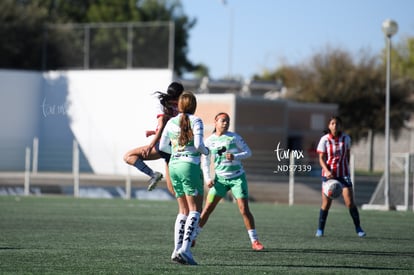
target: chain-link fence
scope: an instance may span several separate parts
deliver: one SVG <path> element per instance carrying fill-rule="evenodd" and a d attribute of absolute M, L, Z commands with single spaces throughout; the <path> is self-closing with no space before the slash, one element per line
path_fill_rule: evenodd
<path fill-rule="evenodd" d="M 102 23 L 80 24 L 59 24 L 49 25 L 45 28 L 43 49 L 42 54 L 42 66 L 43 70 L 61 69 L 111 69 L 134 68 L 166 68 L 173 69 L 174 63 L 174 22 L 127 22 L 125 23 Z"/>

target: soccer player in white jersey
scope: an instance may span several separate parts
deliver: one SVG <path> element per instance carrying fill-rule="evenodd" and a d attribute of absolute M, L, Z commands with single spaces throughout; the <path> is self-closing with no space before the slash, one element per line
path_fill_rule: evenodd
<path fill-rule="evenodd" d="M 248 197 L 248 185 L 241 160 L 251 156 L 251 150 L 240 135 L 236 133 L 228 131 L 230 123 L 230 118 L 228 114 L 221 112 L 215 116 L 215 128 L 214 133 L 205 140 L 205 144 L 209 149 L 211 153 L 209 156 L 203 157 L 202 165 L 205 183 L 210 188 L 206 200 L 201 216 L 197 233 L 198 234 L 206 223 L 210 215 L 214 210 L 217 205 L 226 195 L 230 190 L 236 200 L 251 242 L 252 249 L 258 251 L 263 250 L 264 246 L 260 242 L 255 227 L 255 220 L 249 208 Z M 214 162 L 214 172 L 215 176 L 212 180 L 210 173 L 210 156 L 213 156 Z"/>
<path fill-rule="evenodd" d="M 175 262 L 192 265 L 197 265 L 190 250 L 195 231 L 198 224 L 202 207 L 204 190 L 203 183 L 203 177 L 200 165 L 201 154 L 207 155 L 210 152 L 203 142 L 204 129 L 202 120 L 194 115 L 197 105 L 196 98 L 193 93 L 184 91 L 179 98 L 178 103 L 179 114 L 175 117 L 170 119 L 165 127 L 160 140 L 160 150 L 171 154 L 171 158 L 169 164 L 169 171 L 179 208 L 179 212 L 176 218 L 174 230 L 174 248 L 171 259 Z"/>
<path fill-rule="evenodd" d="M 155 131 L 147 131 L 147 136 L 154 135 L 150 144 L 130 150 L 124 156 L 124 161 L 128 164 L 133 166 L 150 177 L 148 184 L 148 191 L 152 191 L 163 177 L 162 173 L 152 170 L 144 161 L 164 158 L 166 162 L 166 180 L 168 189 L 172 194 L 174 193 L 168 171 L 168 164 L 170 157 L 170 155 L 159 150 L 159 142 L 163 128 L 164 128 L 168 120 L 178 114 L 177 103 L 179 97 L 184 89 L 183 85 L 177 82 L 173 82 L 169 85 L 166 93 L 156 92 L 158 94 L 159 104 L 157 110 L 157 118 L 158 124 Z"/>
<path fill-rule="evenodd" d="M 338 180 L 342 186 L 342 194 L 345 204 L 348 209 L 353 221 L 357 235 L 364 238 L 366 234 L 362 229 L 360 225 L 360 219 L 358 210 L 354 200 L 353 189 L 353 185 L 350 178 L 349 163 L 351 140 L 349 136 L 341 131 L 342 120 L 336 116 L 332 116 L 329 121 L 327 133 L 323 136 L 321 138 L 317 147 L 317 152 L 319 156 L 319 162 L 322 168 L 322 182 L 332 179 Z M 318 228 L 316 232 L 316 237 L 320 237 L 324 236 L 324 231 L 328 213 L 333 201 L 322 193 L 322 203 L 319 216 L 318 224 Z"/>

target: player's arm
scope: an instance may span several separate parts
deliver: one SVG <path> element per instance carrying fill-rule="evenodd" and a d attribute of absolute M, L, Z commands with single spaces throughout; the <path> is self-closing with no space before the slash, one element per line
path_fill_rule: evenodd
<path fill-rule="evenodd" d="M 166 128 L 162 131 L 157 131 L 161 133 L 161 135 L 159 143 L 159 149 L 164 152 L 171 154 L 171 150 L 170 139 L 168 135 L 168 127 L 163 127 Z"/>
<path fill-rule="evenodd" d="M 252 154 L 251 150 L 247 144 L 241 136 L 236 134 L 235 137 L 235 139 L 236 145 L 239 150 L 240 151 L 232 155 L 235 160 L 241 160 L 250 157 Z"/>
<path fill-rule="evenodd" d="M 167 120 L 168 119 L 164 116 L 166 115 L 161 115 L 157 117 L 158 125 L 157 130 L 155 134 L 155 135 L 152 140 L 150 144 L 151 147 L 154 147 L 157 142 L 159 142 L 160 139 L 163 131 L 165 127 Z"/>
<path fill-rule="evenodd" d="M 208 155 L 202 155 L 201 158 L 201 166 L 203 173 L 204 181 L 206 185 L 210 188 L 214 185 L 212 178 L 211 180 L 210 170 L 211 160 L 211 156 L 210 154 Z M 208 144 L 205 145 L 208 147 Z"/>
<path fill-rule="evenodd" d="M 350 160 L 350 150 L 348 150 L 350 149 L 346 150 L 346 159 L 349 164 Z"/>
<path fill-rule="evenodd" d="M 327 154 L 323 152 L 318 152 L 319 156 L 319 163 L 323 170 L 325 175 L 327 178 L 331 178 L 333 177 L 331 172 L 328 166 L 327 165 Z"/>
<path fill-rule="evenodd" d="M 150 143 L 147 147 L 145 151 L 146 154 L 148 155 L 155 146 L 159 141 L 161 137 L 163 129 L 165 128 L 166 123 L 166 119 L 164 115 L 159 115 L 157 119 L 158 123 L 157 129 L 158 129 L 155 133 L 155 134 Z"/>
<path fill-rule="evenodd" d="M 203 123 L 201 119 L 196 119 L 194 122 L 193 128 L 194 142 L 194 146 L 196 150 L 202 154 L 207 155 L 210 153 L 209 149 L 206 147 L 203 141 Z"/>
<path fill-rule="evenodd" d="M 346 141 L 346 159 L 349 164 L 350 161 L 350 153 L 351 143 L 351 139 L 348 135 Z"/>

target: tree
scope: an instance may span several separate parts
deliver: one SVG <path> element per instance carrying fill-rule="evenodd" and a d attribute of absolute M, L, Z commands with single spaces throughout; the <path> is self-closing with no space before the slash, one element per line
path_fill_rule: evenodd
<path fill-rule="evenodd" d="M 414 79 L 414 37 L 409 37 L 404 39 L 399 43 L 392 49 L 391 62 L 391 70 L 394 75 L 398 78 L 405 78 Z M 386 55 L 384 50 L 383 55 L 383 62 L 385 65 L 386 59 Z"/>
<path fill-rule="evenodd" d="M 204 77 L 209 76 L 209 69 L 206 65 L 202 64 L 198 64 L 200 65 L 195 66 L 194 75 L 197 79 L 202 79 Z"/>
<path fill-rule="evenodd" d="M 340 49 L 327 48 L 313 56 L 308 63 L 295 66 L 286 66 L 265 75 L 265 80 L 282 79 L 290 91 L 288 94 L 290 98 L 301 101 L 311 102 L 334 103 L 338 104 L 339 112 L 349 133 L 355 141 L 367 137 L 369 132 L 384 134 L 385 102 L 385 66 L 378 62 L 378 58 L 362 51 L 359 60 L 355 61 L 348 52 Z M 414 109 L 410 96 L 414 90 L 409 80 L 399 79 L 392 84 L 390 124 L 396 138 Z"/>
<path fill-rule="evenodd" d="M 174 71 L 179 75 L 196 70 L 199 66 L 192 63 L 187 57 L 189 32 L 196 23 L 196 19 L 191 19 L 184 14 L 180 0 L 72 0 L 68 1 L 54 0 L 34 0 L 30 1 L 18 0 L 5 0 L 0 3 L 0 30 L 3 40 L 0 46 L 0 67 L 6 68 L 42 69 L 46 60 L 49 69 L 69 68 L 75 66 L 71 63 L 79 60 L 83 46 L 81 40 L 84 34 L 77 30 L 58 30 L 54 28 L 50 28 L 45 32 L 44 24 L 81 23 L 128 22 L 173 21 L 175 25 Z M 125 58 L 119 58 L 126 50 L 126 35 L 120 30 L 100 30 L 93 34 L 94 43 L 101 43 L 93 54 L 98 55 L 95 62 L 102 62 L 94 65 L 108 67 L 117 67 L 125 65 Z M 158 28 L 152 31 L 154 37 L 160 37 Z M 118 46 L 113 45 L 114 38 L 121 41 Z M 168 44 L 168 41 L 161 41 L 160 43 Z M 47 57 L 43 56 L 47 48 Z M 157 50 L 150 46 L 149 50 Z M 150 35 L 148 31 L 145 35 Z M 152 61 L 157 61 L 154 57 Z"/>
<path fill-rule="evenodd" d="M 36 69 L 41 69 L 41 59 L 42 39 L 43 35 L 42 28 L 43 23 L 46 19 L 46 11 L 43 9 L 39 9 L 33 5 L 21 6 L 23 5 L 18 5 L 11 0 L 0 1 L 0 67 L 5 68 Z"/>

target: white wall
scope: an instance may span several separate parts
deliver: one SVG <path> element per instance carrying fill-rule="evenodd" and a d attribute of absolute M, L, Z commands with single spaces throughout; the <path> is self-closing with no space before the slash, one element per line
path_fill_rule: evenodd
<path fill-rule="evenodd" d="M 127 174 L 127 166 L 122 160 L 124 153 L 132 148 L 148 144 L 151 138 L 145 138 L 145 130 L 154 130 L 157 123 L 155 115 L 157 100 L 153 93 L 157 91 L 165 92 L 172 79 L 172 73 L 167 70 L 130 70 L 126 71 L 80 71 L 60 72 L 68 78 L 68 115 L 71 120 L 70 126 L 93 168 L 95 173 Z M 161 160 L 148 162 L 154 169 L 165 171 L 164 162 Z"/>
<path fill-rule="evenodd" d="M 72 140 L 76 138 L 94 173 L 124 174 L 128 172 L 128 166 L 123 162 L 122 157 L 127 150 L 150 143 L 150 138 L 145 138 L 145 130 L 155 129 L 156 125 L 155 111 L 157 100 L 153 92 L 158 91 L 164 92 L 173 78 L 172 72 L 168 70 L 95 70 L 93 71 L 55 71 L 42 73 L 15 71 L 0 71 L 0 135 L 2 154 L 0 154 L 0 170 L 21 170 L 24 166 L 24 156 L 25 146 L 31 146 L 34 136 L 39 137 L 40 151 L 39 167 L 46 167 L 63 160 L 66 169 L 71 167 Z M 163 160 L 147 162 L 150 166 L 157 170 L 164 171 L 165 167 Z M 13 164 L 6 158 L 5 147 L 9 149 L 11 155 L 19 155 Z M 141 174 L 132 167 L 131 174 Z"/>

